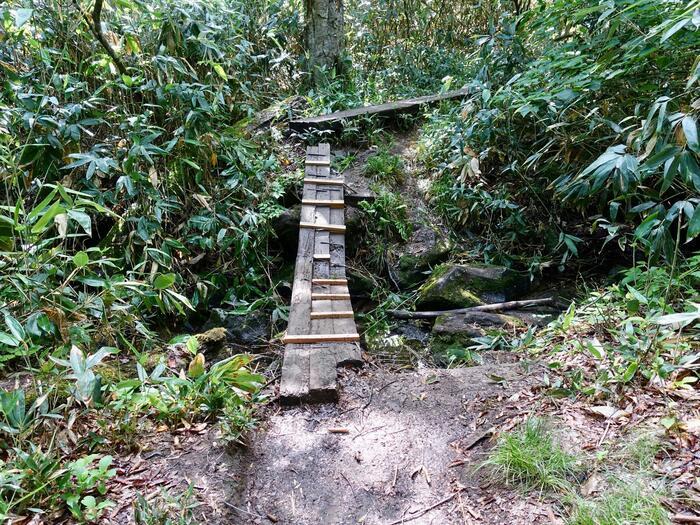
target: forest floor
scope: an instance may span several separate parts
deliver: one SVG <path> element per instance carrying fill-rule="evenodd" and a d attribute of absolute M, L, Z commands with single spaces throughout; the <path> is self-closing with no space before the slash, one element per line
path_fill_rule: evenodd
<path fill-rule="evenodd" d="M 276 384 L 269 385 L 265 391 L 271 401 L 260 411 L 258 427 L 246 436 L 246 446 L 233 447 L 222 444 L 215 426 L 204 424 L 177 429 L 157 428 L 139 444 L 139 452 L 116 460 L 120 475 L 110 484 L 110 497 L 119 503 L 111 514 L 110 523 L 133 523 L 132 503 L 137 493 L 152 501 L 191 489 L 194 494 L 189 502 L 170 502 L 176 505 L 193 504 L 193 515 L 203 523 L 240 524 L 339 525 L 359 523 L 374 525 L 482 524 L 486 525 L 565 524 L 566 508 L 559 496 L 505 485 L 482 465 L 496 438 L 534 415 L 549 420 L 564 448 L 576 456 L 588 458 L 595 467 L 581 472 L 580 493 L 585 497 L 604 493 L 608 474 L 623 466 L 624 460 L 614 460 L 633 434 L 640 435 L 667 412 L 667 398 L 652 389 L 631 394 L 625 406 L 613 407 L 591 399 L 553 398 L 544 387 L 547 365 L 508 351 L 487 355 L 481 366 L 445 369 L 426 364 L 389 363 L 386 355 L 365 354 L 367 364 L 362 370 L 340 370 L 341 395 L 338 404 L 281 407 L 276 400 Z M 688 488 L 695 478 L 697 438 L 657 461 L 651 458 L 652 468 Z M 411 203 L 411 217 L 435 222 L 410 170 L 403 193 Z M 398 140 L 396 148 L 408 166 L 415 161 L 415 135 Z M 364 193 L 360 168 L 367 156 L 359 155 L 346 175 Z M 685 397 L 689 412 L 697 413 L 700 399 Z M 597 461 L 603 457 L 614 458 L 603 469 Z"/>

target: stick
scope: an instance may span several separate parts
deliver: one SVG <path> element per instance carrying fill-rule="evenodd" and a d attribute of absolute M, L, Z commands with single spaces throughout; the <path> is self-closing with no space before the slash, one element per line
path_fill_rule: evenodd
<path fill-rule="evenodd" d="M 389 524 L 390 525 L 398 525 L 418 518 L 424 515 L 430 511 L 450 501 L 456 497 L 456 495 L 464 489 L 460 489 L 459 491 L 444 499 L 439 501 L 431 506 L 424 509 L 419 512 L 413 516 L 407 518 L 405 517 Z"/>
<path fill-rule="evenodd" d="M 690 523 L 700 523 L 700 516 L 697 516 L 685 514 L 675 514 L 672 518 L 673 522 Z"/>
<path fill-rule="evenodd" d="M 433 318 L 445 314 L 458 314 L 474 312 L 493 312 L 509 310 L 540 305 L 550 305 L 555 303 L 554 297 L 546 297 L 548 298 L 502 302 L 466 308 L 437 311 L 425 311 L 413 312 L 405 310 L 388 310 L 387 313 L 393 317 L 400 319 L 414 319 Z"/>
<path fill-rule="evenodd" d="M 93 8 L 92 19 L 85 13 L 77 0 L 73 0 L 95 37 L 110 57 L 122 76 L 127 73 L 126 68 L 121 60 L 104 36 L 101 26 L 101 16 L 103 5 L 103 0 L 96 0 Z"/>

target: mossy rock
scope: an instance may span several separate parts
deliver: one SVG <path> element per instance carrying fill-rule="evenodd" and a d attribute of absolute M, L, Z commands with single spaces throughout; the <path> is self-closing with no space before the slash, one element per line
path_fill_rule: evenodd
<path fill-rule="evenodd" d="M 411 288 L 426 279 L 425 272 L 432 266 L 446 259 L 452 248 L 451 241 L 440 232 L 430 227 L 423 227 L 415 230 L 404 252 L 398 258 L 398 267 L 397 276 L 398 284 L 403 288 Z"/>
<path fill-rule="evenodd" d="M 496 330 L 524 327 L 525 323 L 516 317 L 507 315 L 483 312 L 472 312 L 465 314 L 445 314 L 437 317 L 431 333 L 431 350 L 435 353 L 441 353 L 451 346 L 458 345 L 466 347 L 474 344 L 474 340 Z"/>
<path fill-rule="evenodd" d="M 443 264 L 435 269 L 429 280 L 421 286 L 416 303 L 419 309 L 433 308 L 438 309 L 463 308 L 475 306 L 487 303 L 493 303 L 514 300 L 521 296 L 527 291 L 529 283 L 527 279 L 516 272 L 507 268 L 498 266 L 471 264 L 467 265 L 453 264 Z"/>
<path fill-rule="evenodd" d="M 211 310 L 211 315 L 204 327 L 205 330 L 218 329 L 225 329 L 226 337 L 227 342 L 242 345 L 256 345 L 265 344 L 269 339 L 271 327 L 270 318 L 269 314 L 260 310 L 241 315 L 219 308 L 215 308 Z"/>

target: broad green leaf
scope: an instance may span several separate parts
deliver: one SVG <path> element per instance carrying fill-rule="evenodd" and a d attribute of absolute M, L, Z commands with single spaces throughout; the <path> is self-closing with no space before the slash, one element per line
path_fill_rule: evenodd
<path fill-rule="evenodd" d="M 80 251 L 73 256 L 73 264 L 78 268 L 82 268 L 88 265 L 90 261 L 88 254 L 84 251 Z"/>
<path fill-rule="evenodd" d="M 68 217 L 76 221 L 83 229 L 88 236 L 92 236 L 91 221 L 90 216 L 86 213 L 80 210 L 67 210 Z"/>
<path fill-rule="evenodd" d="M 47 209 L 32 228 L 32 233 L 37 234 L 41 234 L 48 228 L 48 224 L 53 220 L 55 216 L 64 211 L 63 205 L 60 201 L 56 201 L 52 206 Z"/>
<path fill-rule="evenodd" d="M 156 277 L 153 283 L 154 288 L 160 290 L 164 290 L 171 287 L 175 283 L 176 279 L 176 276 L 173 272 L 168 274 L 162 274 Z"/>
<path fill-rule="evenodd" d="M 7 346 L 15 347 L 19 346 L 20 342 L 18 339 L 9 334 L 5 332 L 0 331 L 0 344 L 9 345 Z"/>
<path fill-rule="evenodd" d="M 687 115 L 683 118 L 682 123 L 682 128 L 684 132 L 687 142 L 689 148 L 696 153 L 700 153 L 700 144 L 698 138 L 698 133 L 697 126 L 695 120 L 692 116 Z"/>
<path fill-rule="evenodd" d="M 25 339 L 26 335 L 21 323 L 11 315 L 6 314 L 4 318 L 6 325 L 12 334 L 15 338 L 21 341 Z"/>
<path fill-rule="evenodd" d="M 694 238 L 700 234 L 700 205 L 695 207 L 695 208 L 692 216 L 688 223 L 687 237 L 689 241 Z"/>
<path fill-rule="evenodd" d="M 216 73 L 222 80 L 227 81 L 228 81 L 228 77 L 224 69 L 221 65 L 217 63 L 213 66 Z"/>
<path fill-rule="evenodd" d="M 15 26 L 18 28 L 20 28 L 27 23 L 30 19 L 33 13 L 34 9 L 27 9 L 21 8 L 19 9 L 14 9 L 13 11 Z"/>
<path fill-rule="evenodd" d="M 670 38 L 676 33 L 682 29 L 690 22 L 690 18 L 685 18 L 675 23 L 669 30 L 667 30 L 664 34 L 661 39 L 661 44 Z"/>

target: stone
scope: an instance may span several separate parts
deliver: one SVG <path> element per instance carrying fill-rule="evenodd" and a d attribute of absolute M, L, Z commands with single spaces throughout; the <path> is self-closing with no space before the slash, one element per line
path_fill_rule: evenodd
<path fill-rule="evenodd" d="M 208 353 L 220 350 L 227 340 L 227 332 L 226 328 L 220 327 L 215 327 L 196 335 L 195 337 L 198 341 L 202 352 Z"/>
<path fill-rule="evenodd" d="M 465 348 L 476 343 L 475 339 L 486 335 L 490 331 L 501 329 L 511 329 L 526 326 L 521 320 L 514 316 L 485 312 L 471 312 L 464 314 L 445 314 L 437 317 L 432 328 L 430 346 L 433 354 L 443 354 L 451 347 L 460 347 Z"/>
<path fill-rule="evenodd" d="M 504 267 L 480 264 L 443 264 L 436 268 L 430 278 L 420 287 L 416 303 L 418 309 L 443 309 L 464 308 L 489 303 L 494 303 L 514 300 L 521 296 L 527 291 L 529 283 L 527 278 L 510 269 Z"/>
<path fill-rule="evenodd" d="M 270 316 L 266 313 L 260 310 L 241 315 L 221 308 L 214 308 L 204 328 L 208 330 L 215 328 L 225 329 L 227 342 L 243 345 L 259 345 L 266 344 L 269 339 L 270 331 Z"/>
<path fill-rule="evenodd" d="M 279 242 L 278 246 L 280 248 L 285 260 L 295 260 L 297 254 L 299 234 L 299 226 L 301 214 L 301 205 L 296 205 L 287 209 L 281 214 L 273 220 L 271 226 Z"/>
<path fill-rule="evenodd" d="M 432 266 L 445 260 L 449 255 L 452 245 L 447 236 L 437 229 L 433 227 L 421 225 L 415 228 L 408 243 L 399 250 L 397 265 L 397 279 L 399 286 L 403 289 L 412 287 L 424 281 L 427 277 L 426 273 Z"/>

